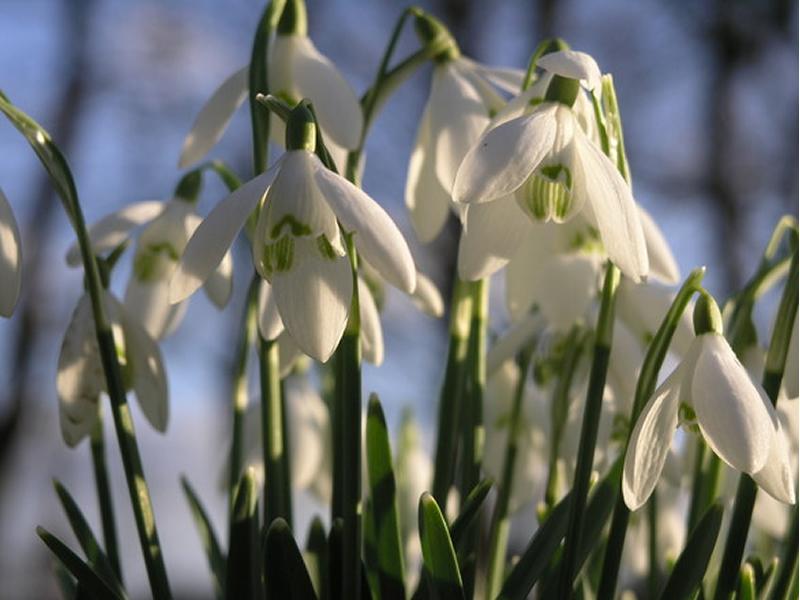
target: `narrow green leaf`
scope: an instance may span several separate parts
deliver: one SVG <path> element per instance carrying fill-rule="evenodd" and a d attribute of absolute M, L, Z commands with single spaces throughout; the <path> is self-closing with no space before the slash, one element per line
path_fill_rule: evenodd
<path fill-rule="evenodd" d="M 470 492 L 465 500 L 460 512 L 449 528 L 451 538 L 456 549 L 460 549 L 465 540 L 465 534 L 474 520 L 478 515 L 481 508 L 493 485 L 493 480 L 489 478 L 485 478 L 476 485 Z"/>
<path fill-rule="evenodd" d="M 181 485 L 188 503 L 204 549 L 211 573 L 216 596 L 222 599 L 225 582 L 226 560 L 220 546 L 212 524 L 204 507 L 186 477 L 181 477 Z"/>
<path fill-rule="evenodd" d="M 756 574 L 752 564 L 746 563 L 742 566 L 740 573 L 737 600 L 756 600 Z"/>
<path fill-rule="evenodd" d="M 537 530 L 520 558 L 511 570 L 504 583 L 498 598 L 520 600 L 527 598 L 534 585 L 546 571 L 566 532 L 571 494 L 567 494 L 552 508 L 547 519 Z M 599 534 L 609 517 L 615 500 L 615 491 L 619 485 L 622 463 L 621 458 L 614 465 L 604 479 L 595 486 L 587 504 L 583 530 L 577 556 L 577 564 L 581 565 L 586 560 Z M 557 579 L 552 579 L 554 586 Z"/>
<path fill-rule="evenodd" d="M 779 573 L 780 561 L 777 557 L 774 557 L 764 571 L 763 576 L 758 586 L 758 597 L 761 599 L 769 598 L 777 580 L 777 574 Z"/>
<path fill-rule="evenodd" d="M 77 587 L 77 582 L 63 564 L 62 562 L 56 559 L 53 563 L 53 568 L 57 583 L 62 596 L 66 600 L 71 600 L 77 597 L 78 588 Z"/>
<path fill-rule="evenodd" d="M 426 492 L 421 495 L 419 506 L 419 529 L 424 565 L 424 572 L 430 584 L 429 588 L 435 598 L 447 599 L 464 598 L 461 575 L 459 569 L 455 553 L 446 522 L 438 505 L 433 497 Z"/>
<path fill-rule="evenodd" d="M 127 597 L 124 593 L 120 594 L 114 587 L 107 582 L 83 560 L 60 540 L 42 527 L 37 527 L 36 531 L 38 535 L 56 557 L 76 579 L 79 585 L 86 593 L 89 598 L 103 600 L 108 598 L 122 600 Z"/>
<path fill-rule="evenodd" d="M 385 600 L 405 598 L 403 555 L 403 551 L 396 497 L 396 483 L 392 463 L 392 457 L 388 431 L 383 411 L 378 396 L 374 394 L 369 398 L 366 431 L 366 442 L 368 475 L 371 498 L 371 505 L 377 549 L 377 562 L 380 597 Z"/>
<path fill-rule="evenodd" d="M 266 534 L 264 556 L 264 569 L 266 584 L 267 600 L 297 599 L 302 600 L 316 600 L 317 596 L 299 549 L 294 539 L 288 523 L 283 518 L 277 518 L 271 524 Z"/>
<path fill-rule="evenodd" d="M 306 544 L 306 563 L 316 592 L 319 597 L 323 596 L 323 591 L 327 577 L 327 537 L 323 523 L 319 516 L 315 516 L 309 528 Z"/>
<path fill-rule="evenodd" d="M 225 598 L 261 598 L 261 586 L 259 552 L 257 536 L 257 500 L 255 479 L 252 469 L 247 469 L 242 476 L 237 491 L 231 523 L 230 544 L 226 569 Z"/>
<path fill-rule="evenodd" d="M 707 510 L 690 535 L 685 547 L 681 553 L 660 597 L 665 600 L 678 600 L 692 598 L 695 591 L 702 582 L 718 536 L 722 520 L 723 508 L 719 503 L 714 503 Z"/>
<path fill-rule="evenodd" d="M 124 595 L 124 589 L 117 576 L 110 562 L 100 546 L 86 519 L 70 494 L 58 480 L 54 480 L 54 487 L 74 533 L 90 565 L 115 590 L 118 595 Z"/>
<path fill-rule="evenodd" d="M 333 521 L 328 538 L 328 555 L 327 570 L 328 576 L 327 581 L 326 592 L 323 596 L 323 599 L 332 600 L 338 600 L 341 598 L 342 582 L 342 542 L 343 518 L 337 518 Z"/>

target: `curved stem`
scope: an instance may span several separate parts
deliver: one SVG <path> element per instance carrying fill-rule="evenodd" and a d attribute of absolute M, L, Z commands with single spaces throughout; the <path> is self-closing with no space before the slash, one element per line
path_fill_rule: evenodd
<path fill-rule="evenodd" d="M 106 464 L 105 445 L 103 430 L 103 416 L 101 411 L 91 433 L 91 451 L 94 474 L 102 525 L 105 552 L 114 571 L 121 583 L 122 578 L 112 497 Z"/>

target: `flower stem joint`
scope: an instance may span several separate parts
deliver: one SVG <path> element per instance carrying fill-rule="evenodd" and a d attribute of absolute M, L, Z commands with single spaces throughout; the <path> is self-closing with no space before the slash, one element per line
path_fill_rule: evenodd
<path fill-rule="evenodd" d="M 415 7 L 411 11 L 415 18 L 414 27 L 421 44 L 430 51 L 432 59 L 437 62 L 445 62 L 456 58 L 461 55 L 460 49 L 452 35 L 442 22 L 420 9 Z"/>
<path fill-rule="evenodd" d="M 286 125 L 286 135 L 285 142 L 287 151 L 296 150 L 306 150 L 312 153 L 316 150 L 316 126 L 314 117 L 309 108 L 306 102 L 301 102 L 290 112 Z"/>

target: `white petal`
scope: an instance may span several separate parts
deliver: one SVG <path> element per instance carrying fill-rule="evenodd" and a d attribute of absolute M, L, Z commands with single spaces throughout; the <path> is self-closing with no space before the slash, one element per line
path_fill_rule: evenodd
<path fill-rule="evenodd" d="M 777 420 L 774 410 L 762 389 L 755 385 L 725 339 L 719 335 L 711 333 L 699 336 L 700 350 L 691 384 L 691 400 L 701 432 L 709 445 L 720 458 L 739 471 L 751 474 L 761 469 L 767 460 L 775 433 L 774 424 Z"/>
<path fill-rule="evenodd" d="M 382 207 L 363 191 L 342 177 L 333 173 L 325 168 L 317 161 L 315 180 L 321 192 L 346 231 L 354 233 L 355 246 L 389 283 L 408 294 L 413 293 L 416 282 L 416 269 L 408 246 L 403 236 L 391 218 Z"/>
<path fill-rule="evenodd" d="M 277 271 L 273 274 L 272 287 L 282 320 L 287 330 L 302 351 L 321 362 L 326 362 L 337 346 L 346 326 L 352 294 L 352 272 L 348 257 L 338 257 L 333 260 L 321 257 L 315 240 L 296 239 L 294 249 L 293 265 L 286 271 Z"/>
<path fill-rule="evenodd" d="M 166 375 L 160 350 L 157 344 L 149 334 L 133 319 L 128 315 L 123 315 L 123 323 L 125 338 L 126 354 L 130 365 L 133 381 L 133 388 L 140 406 L 146 418 L 157 431 L 164 432 L 167 426 L 169 414 L 169 408 Z"/>
<path fill-rule="evenodd" d="M 531 342 L 544 328 L 544 322 L 540 314 L 529 313 L 524 315 L 511 326 L 508 331 L 501 336 L 487 352 L 486 365 L 487 378 L 505 363 L 512 360 L 522 348 Z"/>
<path fill-rule="evenodd" d="M 654 393 L 643 409 L 633 429 L 625 457 L 622 484 L 623 497 L 628 508 L 633 511 L 641 507 L 648 499 L 657 483 L 667 457 L 678 422 L 678 413 L 681 387 L 685 371 L 679 366 Z"/>
<path fill-rule="evenodd" d="M 222 261 L 206 281 L 204 285 L 204 290 L 208 298 L 217 308 L 221 309 L 226 306 L 232 293 L 233 283 L 233 265 L 231 252 L 229 250 L 224 256 Z"/>
<path fill-rule="evenodd" d="M 262 279 L 260 283 L 258 303 L 258 320 L 259 330 L 262 337 L 267 340 L 275 340 L 284 330 L 284 326 L 280 316 L 274 294 L 269 282 Z"/>
<path fill-rule="evenodd" d="M 493 85 L 502 90 L 511 94 L 516 94 L 519 92 L 526 74 L 524 70 L 514 68 L 498 67 L 489 67 L 462 56 L 459 60 L 463 63 L 474 69 L 479 75 L 485 78 Z"/>
<path fill-rule="evenodd" d="M 443 316 L 444 312 L 444 303 L 441 294 L 433 281 L 421 273 L 417 272 L 415 289 L 412 295 L 412 299 L 415 305 L 425 314 L 432 317 L 439 318 Z"/>
<path fill-rule="evenodd" d="M 305 356 L 292 338 L 284 328 L 277 339 L 279 354 L 279 365 L 280 377 L 283 378 L 290 374 L 296 363 L 300 358 Z"/>
<path fill-rule="evenodd" d="M 212 95 L 197 116 L 191 130 L 184 141 L 179 162 L 179 168 L 183 169 L 202 159 L 215 144 L 219 141 L 237 108 L 244 102 L 247 97 L 249 86 L 249 67 L 244 67 L 227 78 Z"/>
<path fill-rule="evenodd" d="M 63 437 L 68 445 L 74 446 L 90 431 L 98 413 L 98 404 L 100 393 L 105 390 L 105 380 L 99 355 L 92 316 L 91 302 L 88 294 L 84 294 L 73 312 L 62 343 L 58 361 L 56 384 L 59 403 L 60 419 Z"/>
<path fill-rule="evenodd" d="M 790 459 L 789 446 L 786 435 L 780 425 L 780 421 L 777 421 L 775 433 L 770 449 L 769 456 L 763 468 L 751 475 L 757 484 L 775 499 L 786 504 L 792 504 L 796 502 L 795 490 Z"/>
<path fill-rule="evenodd" d="M 466 203 L 488 202 L 510 194 L 520 187 L 552 148 L 556 134 L 556 107 L 552 102 L 541 105 L 529 115 L 510 120 L 484 133 L 466 155 L 458 170 L 453 187 L 454 201 Z"/>
<path fill-rule="evenodd" d="M 646 245 L 650 266 L 650 275 L 656 277 L 666 284 L 676 284 L 680 282 L 680 271 L 670 247 L 660 228 L 649 213 L 641 205 L 637 205 Z"/>
<path fill-rule="evenodd" d="M 226 255 L 236 236 L 265 193 L 275 174 L 280 160 L 272 168 L 243 185 L 217 205 L 197 229 L 187 244 L 170 285 L 170 302 L 179 302 L 193 293 L 208 279 Z"/>
<path fill-rule="evenodd" d="M 363 118 L 360 104 L 353 90 L 328 58 L 319 53 L 310 39 L 304 36 L 292 36 L 292 49 L 291 76 L 298 96 L 310 98 L 324 132 L 337 144 L 352 150 L 358 146 L 363 125 Z"/>
<path fill-rule="evenodd" d="M 384 356 L 384 344 L 381 324 L 378 310 L 368 286 L 359 278 L 358 282 L 359 288 L 359 303 L 361 322 L 361 334 L 362 351 L 364 360 L 379 367 L 382 363 Z"/>
<path fill-rule="evenodd" d="M 130 318 L 142 325 L 149 335 L 155 339 L 162 339 L 175 331 L 185 315 L 188 305 L 186 301 L 173 304 L 169 303 L 169 279 L 156 279 L 152 281 L 141 281 L 133 274 L 128 282 L 125 294 L 124 303 L 126 312 Z"/>
<path fill-rule="evenodd" d="M 410 158 L 405 190 L 405 202 L 410 214 L 412 224 L 420 242 L 428 243 L 438 236 L 446 221 L 451 209 L 450 191 L 442 186 L 435 174 L 435 148 L 431 141 L 430 124 L 430 100 L 421 119 L 414 148 Z"/>
<path fill-rule="evenodd" d="M 0 190 L 0 316 L 8 317 L 12 314 L 18 299 L 21 286 L 21 241 L 18 228 L 10 206 L 1 188 Z"/>
<path fill-rule="evenodd" d="M 546 262 L 559 251 L 560 239 L 563 233 L 567 231 L 569 224 L 559 225 L 552 223 L 533 225 L 531 234 L 525 237 L 518 250 L 509 262 L 506 271 L 506 303 L 508 311 L 513 320 L 517 320 L 529 312 L 533 304 L 536 291 L 532 284 L 533 279 Z"/>
<path fill-rule="evenodd" d="M 601 268 L 601 261 L 597 255 L 574 254 L 557 254 L 544 261 L 541 268 L 534 271 L 531 277 L 531 285 L 533 289 L 533 301 L 538 305 L 544 316 L 556 329 L 566 330 L 577 321 L 584 319 L 593 300 L 599 292 L 599 275 Z"/>
<path fill-rule="evenodd" d="M 133 229 L 158 217 L 167 208 L 168 203 L 153 200 L 132 203 L 115 212 L 108 215 L 91 226 L 88 232 L 94 254 L 100 254 L 112 250 L 128 239 Z M 81 262 L 81 256 L 77 243 L 74 243 L 67 252 L 66 261 L 71 266 L 78 266 Z"/>
<path fill-rule="evenodd" d="M 589 54 L 572 50 L 564 50 L 556 52 L 549 53 L 539 58 L 537 66 L 557 75 L 564 77 L 586 81 L 590 90 L 599 87 L 601 75 L 600 70 L 595 60 Z"/>
<path fill-rule="evenodd" d="M 431 138 L 435 146 L 435 170 L 440 183 L 446 190 L 451 190 L 458 169 L 466 153 L 474 144 L 489 122 L 489 114 L 481 96 L 468 79 L 451 63 L 435 67 L 429 104 L 430 108 L 429 125 Z"/>
<path fill-rule="evenodd" d="M 580 128 L 575 128 L 574 142 L 576 153 L 576 180 L 574 186 L 575 196 L 585 196 L 585 203 L 590 206 L 604 245 L 609 256 L 625 275 L 637 282 L 646 277 L 649 269 L 646 245 L 637 207 L 629 187 L 610 160 L 587 138 Z"/>
<path fill-rule="evenodd" d="M 520 209 L 513 196 L 509 196 L 484 204 L 474 204 L 467 207 L 465 224 L 460 241 L 458 255 L 458 265 L 459 275 L 463 280 L 472 281 L 487 277 L 506 265 L 516 253 L 526 236 L 532 235 L 533 230 L 530 221 Z"/>
<path fill-rule="evenodd" d="M 286 385 L 287 402 L 286 402 L 292 465 L 292 485 L 294 489 L 302 490 L 310 486 L 318 475 L 329 449 L 326 444 L 328 440 L 330 425 L 328 410 L 324 402 L 305 378 L 292 378 Z"/>
<path fill-rule="evenodd" d="M 514 97 L 502 108 L 497 113 L 492 120 L 492 127 L 496 127 L 503 123 L 532 112 L 537 102 L 531 102 L 537 99 L 540 103 L 543 99 L 552 76 L 551 74 L 545 72 L 526 90 L 519 93 Z"/>
<path fill-rule="evenodd" d="M 318 158 L 307 150 L 287 151 L 283 158 L 283 163 L 267 195 L 265 206 L 266 211 L 260 216 L 253 244 L 255 251 L 261 252 L 261 244 L 274 242 L 288 230 L 294 236 L 311 236 L 315 238 L 323 234 L 333 246 L 340 249 L 339 228 L 334 213 L 316 184 L 314 173 L 317 168 L 322 168 Z M 308 230 L 300 232 L 294 230 L 299 225 Z M 256 263 L 260 257 L 256 256 Z"/>

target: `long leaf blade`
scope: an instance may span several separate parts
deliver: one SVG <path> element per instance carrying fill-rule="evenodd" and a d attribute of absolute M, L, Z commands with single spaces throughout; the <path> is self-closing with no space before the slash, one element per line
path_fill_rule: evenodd
<path fill-rule="evenodd" d="M 102 549 L 84 516 L 72 497 L 66 489 L 58 480 L 54 480 L 54 487 L 74 533 L 89 563 L 98 574 L 120 595 L 124 595 L 124 589 L 106 555 Z"/>
<path fill-rule="evenodd" d="M 287 522 L 281 518 L 275 518 L 265 535 L 264 568 L 266 584 L 267 600 L 308 600 L 316 600 L 317 596 L 302 556 Z"/>
<path fill-rule="evenodd" d="M 257 524 L 257 506 L 256 483 L 252 469 L 248 469 L 241 477 L 236 495 L 231 522 L 230 545 L 226 567 L 225 598 L 261 598 L 261 586 Z"/>
<path fill-rule="evenodd" d="M 90 598 L 101 600 L 110 598 L 120 600 L 124 600 L 127 596 L 119 593 L 82 559 L 60 540 L 42 527 L 37 527 L 36 531 L 38 535 L 56 557 L 76 579 L 79 588 L 84 590 Z"/>
<path fill-rule="evenodd" d="M 472 523 L 478 515 L 481 508 L 493 485 L 493 480 L 489 478 L 485 478 L 474 487 L 465 500 L 464 504 L 459 514 L 450 526 L 450 535 L 454 546 L 458 551 L 465 540 L 465 534 Z"/>
<path fill-rule="evenodd" d="M 187 500 L 205 552 L 211 573 L 216 596 L 222 599 L 226 578 L 226 559 L 222 551 L 212 524 L 208 515 L 196 493 L 188 481 L 186 477 L 181 477 L 181 485 Z"/>
<path fill-rule="evenodd" d="M 419 530 L 423 556 L 424 572 L 430 584 L 429 589 L 434 597 L 443 599 L 464 598 L 463 584 L 455 552 L 446 522 L 438 505 L 432 495 L 426 492 L 422 494 L 419 504 Z"/>
<path fill-rule="evenodd" d="M 664 600 L 680 600 L 684 598 L 691 598 L 703 579 L 721 527 L 723 511 L 722 507 L 718 502 L 710 506 L 691 534 L 687 543 L 680 555 L 661 595 Z"/>
<path fill-rule="evenodd" d="M 378 397 L 373 394 L 369 399 L 366 429 L 366 443 L 368 474 L 377 548 L 377 559 L 378 575 L 381 597 L 387 600 L 397 598 L 401 600 L 405 598 L 403 558 L 403 550 L 397 506 L 396 493 L 396 482 L 392 464 L 392 457 L 388 430 L 383 412 Z"/>

